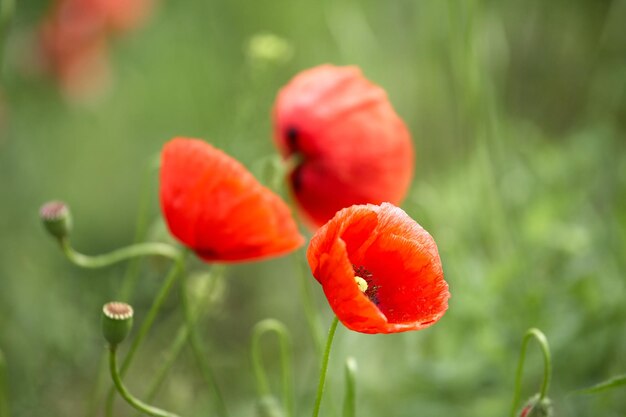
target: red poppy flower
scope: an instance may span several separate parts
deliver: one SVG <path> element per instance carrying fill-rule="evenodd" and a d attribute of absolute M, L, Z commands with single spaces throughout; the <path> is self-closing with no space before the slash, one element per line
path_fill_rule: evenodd
<path fill-rule="evenodd" d="M 107 47 L 110 35 L 125 31 L 139 24 L 149 11 L 152 0 L 57 0 L 53 3 L 51 11 L 42 22 L 39 32 L 42 58 L 47 70 L 56 77 L 64 92 L 73 98 L 89 97 L 104 90 L 108 83 L 109 78 L 108 55 Z"/>
<path fill-rule="evenodd" d="M 322 65 L 301 73 L 279 92 L 273 112 L 275 141 L 284 157 L 297 156 L 300 162 L 290 174 L 290 186 L 299 206 L 309 221 L 318 226 L 324 224 L 340 209 L 356 204 L 389 202 L 399 204 L 409 188 L 414 168 L 414 155 L 412 143 L 408 130 L 391 105 L 384 90 L 368 81 L 357 67 L 337 67 L 329 65 Z"/>
<path fill-rule="evenodd" d="M 42 58 L 47 70 L 56 77 L 63 91 L 70 97 L 89 97 L 103 90 L 108 81 L 108 55 L 106 38 L 104 30 L 106 21 L 99 13 L 95 13 L 92 6 L 85 1 L 67 0 L 57 2 L 52 12 L 42 23 L 40 29 L 40 39 Z"/>
<path fill-rule="evenodd" d="M 242 261 L 274 256 L 291 251 L 302 245 L 303 241 L 287 206 L 279 197 L 263 186 L 237 161 L 207 143 L 197 139 L 175 138 L 164 146 L 161 159 L 160 188 L 161 207 L 171 233 L 184 244 L 195 251 L 200 258 L 209 261 Z"/>
<path fill-rule="evenodd" d="M 331 307 L 341 322 L 352 330 L 365 333 L 390 333 L 423 329 L 437 322 L 445 313 L 449 296 L 448 286 L 444 279 L 441 263 L 436 245 L 432 237 L 402 210 L 388 203 L 378 206 L 369 204 L 349 207 L 338 212 L 333 219 L 319 229 L 312 239 L 307 252 L 308 261 L 314 276 L 321 285 Z"/>

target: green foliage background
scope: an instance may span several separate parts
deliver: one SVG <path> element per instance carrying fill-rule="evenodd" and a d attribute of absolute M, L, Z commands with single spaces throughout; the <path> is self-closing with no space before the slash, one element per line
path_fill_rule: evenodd
<path fill-rule="evenodd" d="M 452 295 L 449 311 L 437 325 L 421 332 L 376 336 L 356 334 L 339 327 L 322 415 L 339 415 L 343 388 L 343 364 L 347 356 L 355 357 L 358 363 L 358 416 L 500 416 L 508 414 L 520 341 L 527 327 L 540 327 L 550 340 L 554 361 L 552 396 L 559 416 L 618 416 L 626 414 L 624 387 L 591 396 L 565 396 L 568 392 L 626 372 L 626 0 L 540 0 L 518 1 L 469 0 L 207 1 L 161 1 L 147 25 L 112 44 L 111 57 L 115 81 L 108 94 L 96 102 L 79 105 L 65 102 L 52 81 L 21 70 L 27 36 L 48 9 L 46 4 L 18 2 L 2 83 L 6 116 L 0 127 L 0 345 L 7 362 L 8 397 L 12 416 L 87 415 L 104 347 L 99 328 L 100 306 L 118 295 L 127 265 L 90 272 L 71 265 L 43 231 L 36 212 L 43 201 L 58 198 L 69 202 L 75 218 L 74 246 L 87 253 L 100 253 L 131 243 L 139 230 L 152 240 L 165 236 L 156 196 L 157 174 L 148 168 L 165 142 L 175 135 L 206 138 L 243 162 L 264 182 L 266 159 L 272 156 L 270 111 L 277 90 L 299 71 L 323 63 L 359 65 L 368 78 L 383 86 L 413 134 L 417 153 L 417 173 L 404 209 L 433 234 L 438 243 Z M 255 387 L 249 357 L 250 330 L 257 321 L 271 316 L 285 322 L 295 338 L 297 415 L 309 414 L 317 381 L 318 360 L 301 309 L 298 264 L 301 254 L 272 261 L 229 267 L 222 294 L 206 306 L 208 312 L 200 327 L 233 416 L 254 415 Z M 184 351 L 155 403 L 186 416 L 213 415 L 211 401 L 189 351 Z M 141 397 L 181 320 L 177 297 L 173 294 L 126 380 L 131 390 Z M 258 64 L 245 52 L 252 35 L 271 31 L 291 43 L 294 54 L 288 62 Z M 137 321 L 141 321 L 167 269 L 167 263 L 144 260 L 130 302 L 135 306 Z M 538 391 L 542 369 L 538 350 L 532 347 L 524 378 L 524 398 Z M 330 324 L 331 314 L 320 288 L 310 279 L 324 328 Z M 279 364 L 276 349 L 269 348 L 265 357 L 278 384 Z M 135 415 L 118 400 L 116 416 Z M 136 227 L 143 200 L 148 213 Z"/>

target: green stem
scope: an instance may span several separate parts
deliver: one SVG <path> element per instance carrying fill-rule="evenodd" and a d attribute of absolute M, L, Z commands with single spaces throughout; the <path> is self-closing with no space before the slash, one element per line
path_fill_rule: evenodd
<path fill-rule="evenodd" d="M 8 401 L 6 369 L 6 362 L 2 351 L 0 351 L 0 417 L 9 417 L 9 412 Z"/>
<path fill-rule="evenodd" d="M 122 381 L 117 366 L 116 354 L 117 346 L 112 344 L 109 348 L 109 368 L 115 387 L 120 394 L 131 406 L 140 411 L 151 416 L 158 417 L 179 417 L 177 415 L 149 405 L 137 399 L 127 390 Z"/>
<path fill-rule="evenodd" d="M 314 307 L 314 302 L 310 287 L 310 283 L 311 279 L 309 275 L 309 269 L 306 267 L 301 255 L 304 252 L 300 252 L 290 258 L 295 259 L 296 267 L 300 276 L 300 285 L 302 304 L 310 333 L 313 339 L 316 351 L 320 356 L 322 353 L 322 332 L 318 316 L 317 311 Z"/>
<path fill-rule="evenodd" d="M 66 256 L 72 263 L 85 268 L 99 268 L 109 266 L 128 259 L 136 257 L 153 255 L 154 256 L 162 256 L 170 259 L 175 260 L 180 256 L 180 250 L 168 244 L 155 242 L 153 243 L 146 243 L 136 244 L 115 250 L 106 254 L 91 256 L 80 253 L 73 248 L 67 238 L 64 238 L 59 240 L 61 246 Z"/>
<path fill-rule="evenodd" d="M 124 360 L 120 372 L 122 378 L 128 369 L 137 350 L 145 338 L 152 326 L 155 320 L 157 315 L 179 276 L 184 264 L 184 252 L 176 260 L 164 282 L 147 315 L 145 320 L 140 328 L 136 338 L 134 339 Z M 111 417 L 112 413 L 114 397 L 114 390 L 112 389 L 108 393 L 105 409 L 105 415 Z"/>
<path fill-rule="evenodd" d="M 343 417 L 356 417 L 356 378 L 357 364 L 355 359 L 351 357 L 346 359 L 345 370 L 345 377 L 346 385 L 344 401 L 343 413 Z"/>
<path fill-rule="evenodd" d="M 291 341 L 288 330 L 280 321 L 273 319 L 266 319 L 256 324 L 253 331 L 252 344 L 252 359 L 253 367 L 256 378 L 259 397 L 271 395 L 270 387 L 263 363 L 260 346 L 261 337 L 268 332 L 274 332 L 279 338 L 282 374 L 283 402 L 283 407 L 288 416 L 294 416 L 293 372 L 292 370 Z"/>
<path fill-rule="evenodd" d="M 143 182 L 141 188 L 141 195 L 138 203 L 137 216 L 133 243 L 136 244 L 144 240 L 148 223 L 148 214 L 150 206 L 152 194 L 150 185 L 152 181 L 154 173 L 158 166 L 151 159 L 145 168 Z M 86 413 L 86 417 L 95 417 L 97 413 L 97 408 L 101 395 L 107 372 L 107 353 L 103 352 L 95 381 L 94 388 L 87 402 Z M 128 263 L 117 298 L 120 300 L 126 300 L 130 299 L 140 275 L 140 262 L 141 258 L 134 258 Z"/>
<path fill-rule="evenodd" d="M 533 337 L 538 343 L 542 352 L 544 360 L 544 373 L 538 401 L 541 402 L 546 396 L 552 373 L 551 358 L 549 346 L 546 336 L 539 329 L 531 328 L 525 334 L 522 343 L 522 348 L 520 354 L 516 375 L 514 396 L 510 416 L 514 417 L 521 397 L 521 382 L 527 347 L 529 342 Z"/>
<path fill-rule="evenodd" d="M 157 371 L 154 378 L 147 391 L 146 396 L 147 401 L 152 401 L 156 395 L 166 376 L 168 371 L 172 366 L 188 340 L 189 334 L 189 327 L 185 322 L 178 330 L 174 340 L 168 349 L 161 366 Z M 206 278 L 211 280 L 211 286 L 204 291 L 203 295 L 210 295 L 216 286 L 216 284 L 224 272 L 224 268 L 220 265 L 214 265 L 211 271 L 210 276 Z M 197 303 L 192 320 L 195 325 L 202 316 L 202 303 Z"/>
<path fill-rule="evenodd" d="M 189 302 L 185 280 L 184 275 L 180 291 L 184 317 L 189 333 L 189 340 L 192 350 L 206 383 L 211 387 L 218 411 L 218 415 L 228 417 L 228 411 L 222 394 L 212 369 L 211 365 L 208 360 L 208 355 L 204 350 L 202 342 L 196 330 L 195 323 Z"/>
<path fill-rule="evenodd" d="M 316 399 L 313 412 L 313 417 L 317 417 L 319 414 L 324 388 L 327 371 L 331 348 L 335 333 L 338 323 L 338 318 L 335 316 L 329 330 L 328 336 L 324 353 L 322 358 L 322 362 L 319 382 L 318 386 Z"/>

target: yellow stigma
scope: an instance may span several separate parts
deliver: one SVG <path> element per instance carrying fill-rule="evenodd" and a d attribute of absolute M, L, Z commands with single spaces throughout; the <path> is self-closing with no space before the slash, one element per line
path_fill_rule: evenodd
<path fill-rule="evenodd" d="M 357 284 L 360 291 L 364 293 L 367 291 L 368 287 L 366 280 L 361 277 L 357 276 L 355 276 L 355 280 Z"/>

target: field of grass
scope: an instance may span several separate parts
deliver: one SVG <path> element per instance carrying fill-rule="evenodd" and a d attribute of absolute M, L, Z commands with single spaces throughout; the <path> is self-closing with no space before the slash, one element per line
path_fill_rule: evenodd
<path fill-rule="evenodd" d="M 113 81 L 107 93 L 89 102 L 68 102 L 52 79 L 28 71 L 32 32 L 47 10 L 47 4 L 19 1 L 8 38 L 1 87 L 4 115 L 0 120 L 0 348 L 4 358 L 9 417 L 102 415 L 103 397 L 110 383 L 101 369 L 105 345 L 100 332 L 100 306 L 124 293 L 141 323 L 168 270 L 168 262 L 151 258 L 98 270 L 83 270 L 70 263 L 41 227 L 37 209 L 46 201 L 60 198 L 70 205 L 74 218 L 73 245 L 84 253 L 99 254 L 141 240 L 168 240 L 157 199 L 158 173 L 153 164 L 163 144 L 174 136 L 202 137 L 242 161 L 262 182 L 271 183 L 266 167 L 274 154 L 270 114 L 277 90 L 299 71 L 324 63 L 359 66 L 367 77 L 383 87 L 411 131 L 417 152 L 415 179 L 402 208 L 434 235 L 452 295 L 449 310 L 438 324 L 422 331 L 390 335 L 364 335 L 338 327 L 321 415 L 341 416 L 345 359 L 351 355 L 357 362 L 357 416 L 497 417 L 509 414 L 522 336 L 529 327 L 541 328 L 549 340 L 553 359 L 553 378 L 549 393 L 558 416 L 625 416 L 626 386 L 592 395 L 575 395 L 571 392 L 626 372 L 626 24 L 626 0 L 542 0 L 516 1 L 469 0 L 333 1 L 160 1 L 145 25 L 113 41 L 110 53 Z M 329 327 L 333 314 L 299 252 L 279 259 L 229 266 L 217 289 L 203 299 L 203 315 L 199 327 L 231 416 L 255 416 L 256 386 L 250 358 L 251 330 L 263 318 L 275 318 L 285 323 L 294 341 L 296 416 L 310 414 L 316 393 L 319 359 L 302 310 L 300 273 L 306 272 L 322 329 Z M 183 416 L 219 415 L 190 349 L 184 348 L 153 403 Z M 182 320 L 178 297 L 171 295 L 125 379 L 132 392 L 142 399 Z M 249 46 L 252 39 L 266 32 L 285 40 L 291 51 L 281 61 L 266 60 Z M 523 399 L 538 391 L 544 367 L 539 349 L 530 345 L 523 382 Z M 265 357 L 273 390 L 279 394 L 280 362 L 276 344 L 268 337 Z M 115 416 L 136 415 L 118 398 Z M 194 260 L 189 268 L 198 275 L 209 270 L 209 266 Z"/>

